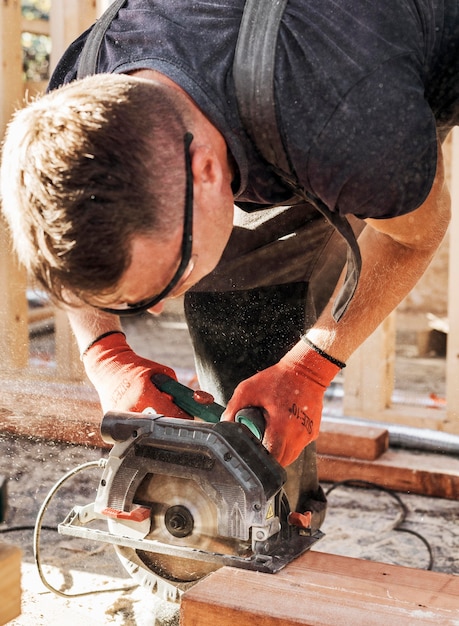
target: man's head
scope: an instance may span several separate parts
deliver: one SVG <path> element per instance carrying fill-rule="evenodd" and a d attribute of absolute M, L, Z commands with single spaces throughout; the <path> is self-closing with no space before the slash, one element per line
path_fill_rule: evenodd
<path fill-rule="evenodd" d="M 85 300 L 93 294 L 111 293 L 131 263 L 131 241 L 136 235 L 148 236 L 159 233 L 166 238 L 182 225 L 185 193 L 185 165 L 184 136 L 187 130 L 187 108 L 171 89 L 151 81 L 116 75 L 97 75 L 68 85 L 34 101 L 16 114 L 7 132 L 3 149 L 1 179 L 2 208 L 12 231 L 15 247 L 23 264 L 57 300 L 64 300 L 68 290 Z"/>

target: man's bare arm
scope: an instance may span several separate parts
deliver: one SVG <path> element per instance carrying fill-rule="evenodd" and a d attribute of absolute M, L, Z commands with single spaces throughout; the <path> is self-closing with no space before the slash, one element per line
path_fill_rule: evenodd
<path fill-rule="evenodd" d="M 333 319 L 331 313 L 332 301 L 307 336 L 313 343 L 338 360 L 345 362 L 349 357 L 391 312 L 412 289 L 425 271 L 446 232 L 450 217 L 450 197 L 444 178 L 443 164 L 439 148 L 437 172 L 432 188 L 425 202 L 416 210 L 404 216 L 385 220 L 369 219 L 359 241 L 362 257 L 362 271 L 358 287 L 348 310 L 338 324 Z"/>
<path fill-rule="evenodd" d="M 87 305 L 82 304 L 81 306 L 69 307 L 65 307 L 71 327 L 75 336 L 81 353 L 98 337 L 107 332 L 115 330 L 122 330 L 121 324 L 118 317 L 104 312 Z"/>

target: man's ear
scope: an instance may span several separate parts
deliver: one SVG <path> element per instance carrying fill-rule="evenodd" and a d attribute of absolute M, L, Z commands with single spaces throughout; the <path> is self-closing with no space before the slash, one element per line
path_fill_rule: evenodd
<path fill-rule="evenodd" d="M 195 147 L 191 154 L 191 165 L 195 187 L 201 185 L 210 185 L 220 187 L 222 183 L 223 173 L 221 165 L 216 152 L 211 146 L 203 144 Z"/>

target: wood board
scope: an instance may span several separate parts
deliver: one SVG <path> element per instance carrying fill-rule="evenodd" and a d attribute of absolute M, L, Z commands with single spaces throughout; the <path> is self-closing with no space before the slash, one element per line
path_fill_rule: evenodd
<path fill-rule="evenodd" d="M 20 615 L 21 611 L 21 552 L 19 548 L 5 543 L 0 543 L 0 625 L 5 624 Z"/>
<path fill-rule="evenodd" d="M 391 623 L 420 626 L 426 624 L 457 625 L 459 621 L 459 577 L 311 551 L 295 560 L 276 574 L 266 574 L 225 567 L 212 574 L 185 593 L 182 599 L 180 626 L 329 626 L 344 625 L 386 626 Z"/>
<path fill-rule="evenodd" d="M 319 437 L 317 441 L 317 450 L 318 454 L 336 455 L 366 460 L 374 460 L 380 457 L 389 447 L 389 431 L 386 429 L 370 425 L 358 425 L 333 422 L 328 422 L 323 420 L 321 424 Z"/>
<path fill-rule="evenodd" d="M 318 455 L 318 470 L 319 480 L 325 482 L 338 482 L 344 480 L 363 480 L 373 482 L 386 488 L 402 492 L 445 498 L 455 499 L 459 498 L 459 459 L 454 457 L 432 453 L 390 449 L 376 460 L 371 461 L 327 455 Z"/>

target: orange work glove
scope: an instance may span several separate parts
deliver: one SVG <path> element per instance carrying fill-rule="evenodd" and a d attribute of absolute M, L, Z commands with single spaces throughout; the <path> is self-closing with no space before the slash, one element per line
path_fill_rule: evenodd
<path fill-rule="evenodd" d="M 318 437 L 322 411 L 324 393 L 329 384 L 344 364 L 327 355 L 303 338 L 276 364 L 256 374 L 238 385 L 223 415 L 224 420 L 233 421 L 237 412 L 244 407 L 254 406 L 263 408 L 266 422 L 266 427 L 263 444 L 271 452 L 281 465 L 286 466 L 292 463 L 306 446 Z"/>
<path fill-rule="evenodd" d="M 98 393 L 104 413 L 109 410 L 141 412 L 147 408 L 151 407 L 158 413 L 168 417 L 191 418 L 188 414 L 177 407 L 173 402 L 171 396 L 158 390 L 151 380 L 152 374 L 163 373 L 177 380 L 175 372 L 170 368 L 143 358 L 134 353 L 126 341 L 125 335 L 121 331 L 107 333 L 99 338 L 87 348 L 83 355 L 83 362 L 88 376 Z"/>

